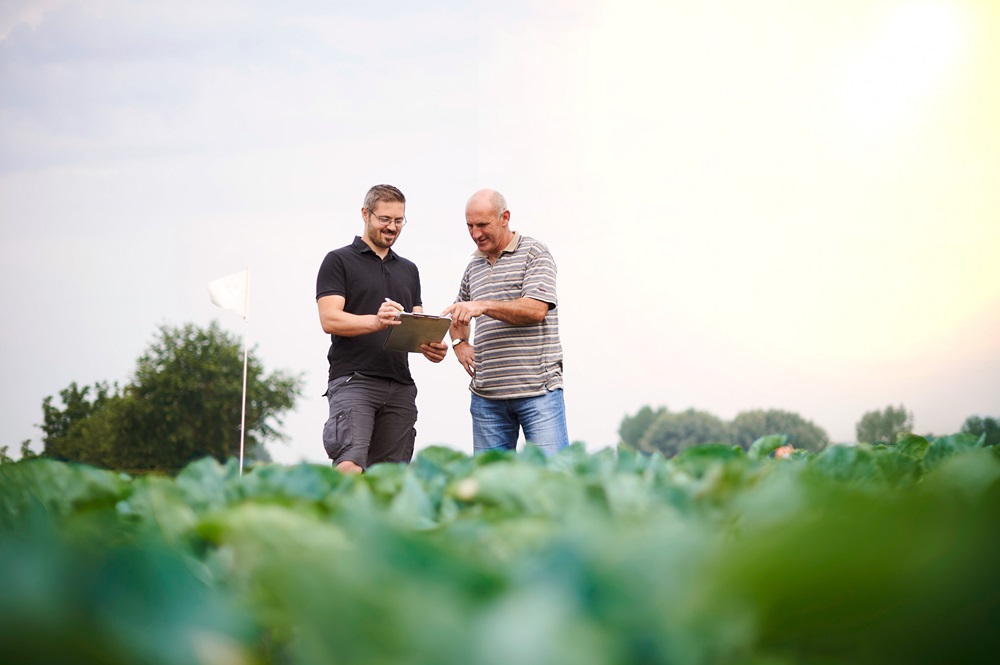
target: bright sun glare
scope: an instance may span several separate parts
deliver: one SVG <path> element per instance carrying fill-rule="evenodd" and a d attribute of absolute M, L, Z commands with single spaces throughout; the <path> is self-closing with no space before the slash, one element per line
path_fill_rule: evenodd
<path fill-rule="evenodd" d="M 919 108 L 919 103 L 933 93 L 936 84 L 942 81 L 957 61 L 963 42 L 964 28 L 956 7 L 935 3 L 906 4 L 887 17 L 856 63 L 850 80 L 846 102 L 848 115 L 860 130 L 881 130 L 906 119 L 908 111 Z"/>

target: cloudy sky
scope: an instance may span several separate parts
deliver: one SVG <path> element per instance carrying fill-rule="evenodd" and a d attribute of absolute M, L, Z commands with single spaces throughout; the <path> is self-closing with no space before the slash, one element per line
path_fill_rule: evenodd
<path fill-rule="evenodd" d="M 954 433 L 969 414 L 1000 416 L 1000 8 L 991 0 L 690 1 L 430 2 L 3 0 L 0 17 L 0 445 L 40 438 L 41 402 L 71 382 L 126 381 L 159 325 L 212 321 L 242 335 L 241 319 L 210 304 L 206 283 L 250 265 L 253 275 L 249 336 L 266 368 L 303 372 L 307 392 L 284 426 L 290 442 L 270 448 L 277 461 L 321 461 L 327 345 L 315 307 L 315 275 L 324 254 L 361 233 L 360 208 L 367 187 L 387 181 L 405 191 L 409 223 L 395 248 L 421 267 L 425 309 L 437 313 L 451 302 L 472 247 L 464 226 L 464 202 L 479 187 L 495 187 L 509 199 L 513 228 L 547 242 L 557 259 L 570 436 L 595 448 L 615 444 L 621 418 L 645 405 L 703 409 L 727 419 L 748 408 L 779 408 L 797 412 L 846 442 L 863 412 L 900 402 L 913 412 L 919 433 Z M 471 451 L 467 378 L 452 355 L 437 367 L 414 355 L 412 365 L 419 388 L 418 447 L 439 443 Z"/>

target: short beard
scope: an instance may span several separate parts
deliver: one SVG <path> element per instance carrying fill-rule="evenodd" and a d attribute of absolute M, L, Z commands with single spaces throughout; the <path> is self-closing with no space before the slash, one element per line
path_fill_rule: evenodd
<path fill-rule="evenodd" d="M 398 231 L 387 243 L 381 234 L 381 230 L 373 224 L 367 224 L 366 236 L 375 246 L 386 249 L 390 248 L 398 238 Z"/>

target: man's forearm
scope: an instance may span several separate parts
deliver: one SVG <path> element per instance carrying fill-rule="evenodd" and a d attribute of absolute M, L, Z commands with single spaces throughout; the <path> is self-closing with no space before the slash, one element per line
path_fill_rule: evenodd
<path fill-rule="evenodd" d="M 341 311 L 321 313 L 321 324 L 324 332 L 344 337 L 353 337 L 379 331 L 384 328 L 379 324 L 377 315 L 356 315 Z"/>
<path fill-rule="evenodd" d="M 526 296 L 508 301 L 481 301 L 485 308 L 484 314 L 498 320 L 514 325 L 527 325 L 540 323 L 545 317 L 549 309 L 549 304 Z"/>

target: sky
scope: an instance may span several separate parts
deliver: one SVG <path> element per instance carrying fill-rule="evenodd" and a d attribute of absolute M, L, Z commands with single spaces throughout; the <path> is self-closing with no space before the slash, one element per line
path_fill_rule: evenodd
<path fill-rule="evenodd" d="M 41 401 L 73 383 L 126 382 L 160 326 L 212 322 L 249 341 L 266 369 L 301 373 L 305 392 L 282 426 L 289 440 L 268 446 L 276 462 L 326 462 L 321 440 L 329 338 L 320 329 L 315 300 L 315 276 L 323 256 L 363 231 L 359 208 L 370 185 L 390 182 L 406 194 L 408 224 L 394 248 L 420 267 L 425 311 L 437 313 L 451 303 L 474 246 L 465 229 L 464 204 L 473 191 L 490 186 L 507 196 L 513 229 L 547 243 L 556 259 L 570 439 L 596 449 L 615 445 L 621 419 L 645 406 L 705 410 L 727 420 L 751 408 L 792 410 L 847 443 L 864 412 L 904 404 L 919 434 L 956 433 L 968 415 L 1000 416 L 1000 43 L 1000 6 L 991 0 L 687 1 L 426 2 L 3 0 L 0 13 L 0 443 L 15 453 L 26 438 L 40 450 Z M 444 444 L 471 453 L 468 378 L 451 353 L 439 366 L 411 356 L 418 397 L 417 449 Z M 250 323 L 211 304 L 206 283 L 251 267 Z"/>

